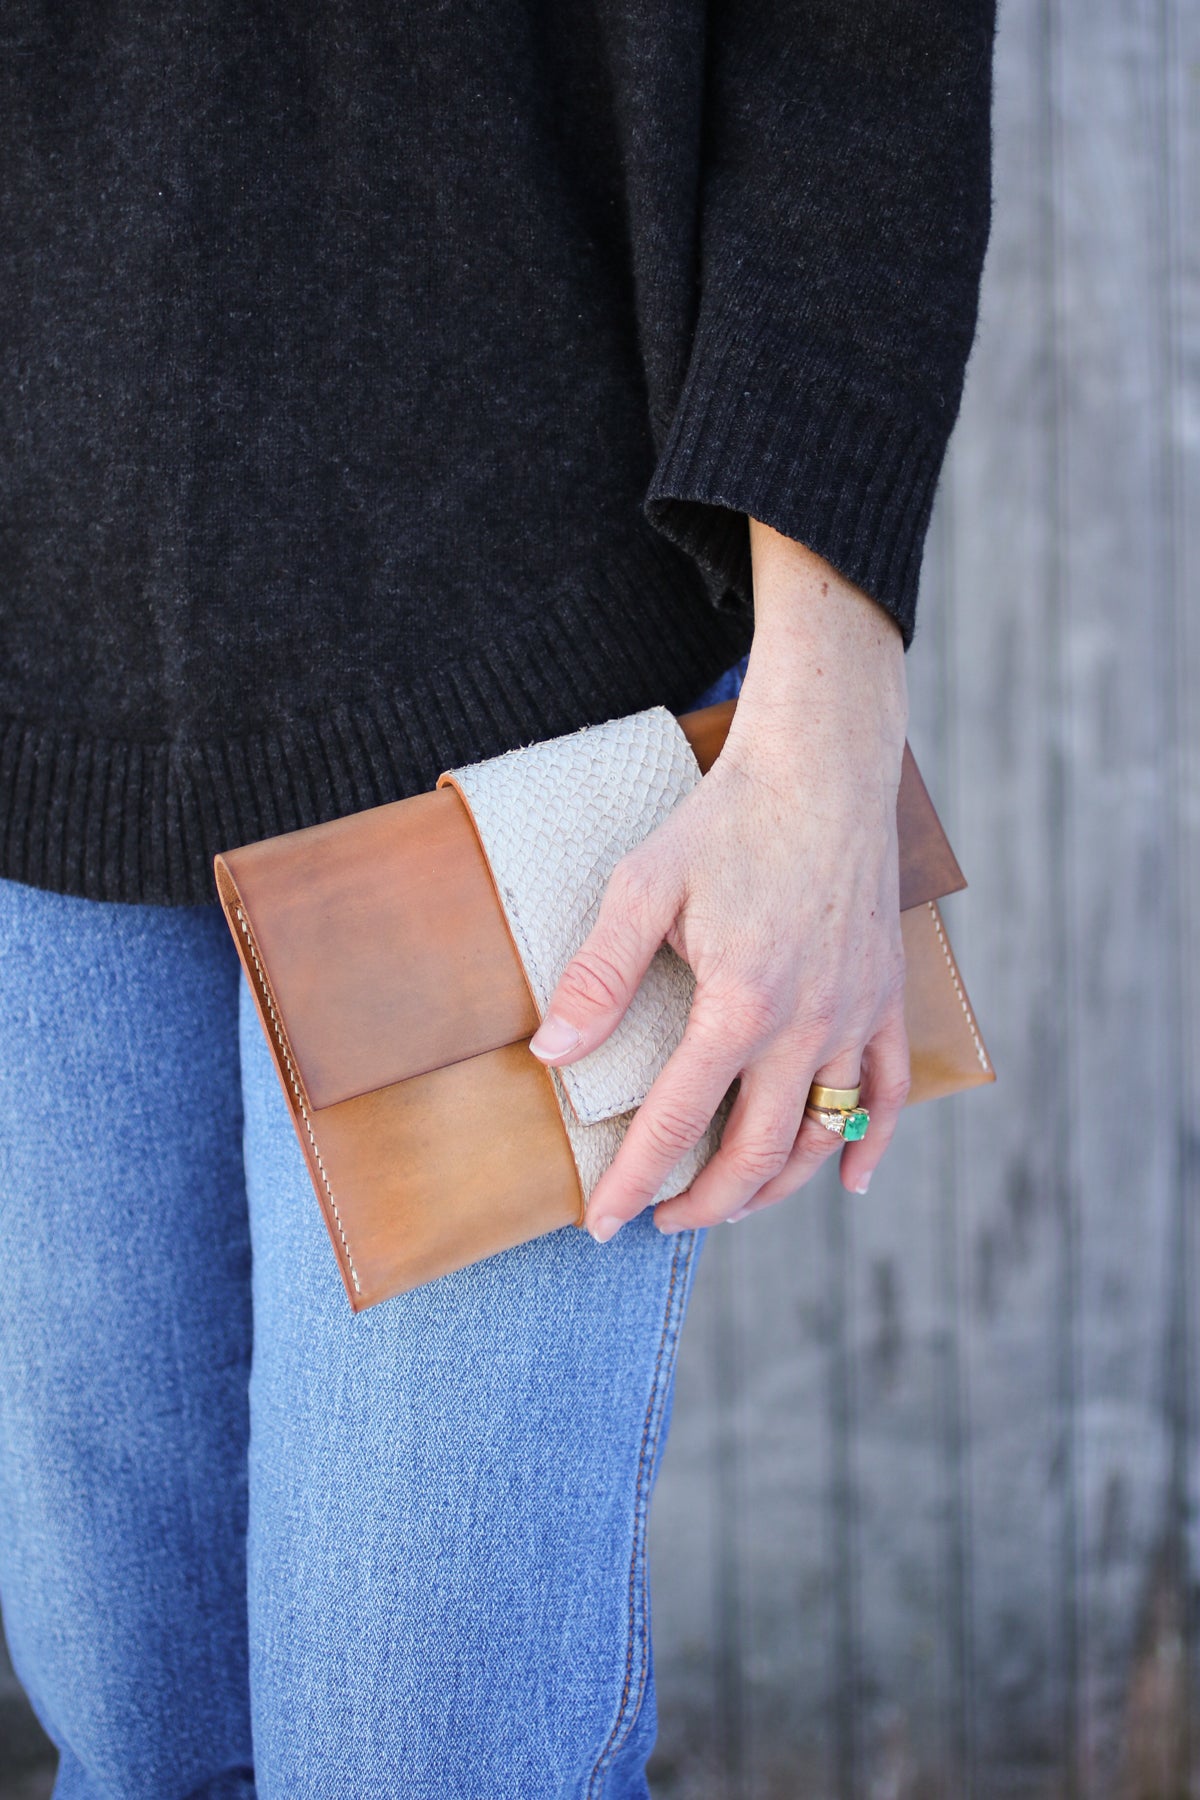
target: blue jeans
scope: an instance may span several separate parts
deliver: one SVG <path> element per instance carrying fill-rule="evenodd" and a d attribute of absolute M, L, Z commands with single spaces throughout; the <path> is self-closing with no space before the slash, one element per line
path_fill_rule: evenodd
<path fill-rule="evenodd" d="M 291 1124 L 220 909 L 99 904 L 0 880 L 0 1590 L 14 1664 L 61 1758 L 56 1800 L 172 1800 L 244 1796 L 353 1800 L 643 1800 L 656 1723 L 646 1567 L 646 1516 L 668 1429 L 678 1339 L 704 1233 L 658 1234 L 648 1210 L 605 1247 L 571 1226 L 352 1316 Z"/>

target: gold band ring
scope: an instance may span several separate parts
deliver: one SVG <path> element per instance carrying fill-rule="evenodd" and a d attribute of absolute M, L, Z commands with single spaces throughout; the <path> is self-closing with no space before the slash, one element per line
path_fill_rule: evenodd
<path fill-rule="evenodd" d="M 822 1085 L 814 1082 L 809 1089 L 808 1104 L 816 1108 L 853 1109 L 858 1106 L 861 1092 L 860 1085 L 849 1088 L 836 1088 Z"/>
<path fill-rule="evenodd" d="M 834 1107 L 815 1107 L 810 1105 L 805 1107 L 805 1114 L 814 1119 L 830 1131 L 848 1141 L 857 1141 L 865 1137 L 870 1124 L 869 1113 L 865 1108 L 857 1107 L 838 1108 Z"/>

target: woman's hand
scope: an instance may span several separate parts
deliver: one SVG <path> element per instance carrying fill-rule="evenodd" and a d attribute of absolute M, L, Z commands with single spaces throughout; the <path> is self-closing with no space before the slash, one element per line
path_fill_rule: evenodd
<path fill-rule="evenodd" d="M 654 1222 L 664 1231 L 708 1225 L 775 1202 L 801 1187 L 844 1141 L 803 1114 L 810 1083 L 861 1088 L 871 1123 L 866 1138 L 844 1145 L 840 1174 L 845 1187 L 862 1193 L 893 1133 L 909 1084 L 895 807 L 907 721 L 904 651 L 898 628 L 884 610 L 803 546 L 751 519 L 755 628 L 748 669 L 726 744 L 712 769 L 654 832 L 616 865 L 594 928 L 562 975 L 531 1048 L 555 1067 L 577 1061 L 609 1037 L 664 938 L 690 966 L 697 984 L 685 1034 L 632 1120 L 618 1153 L 592 1194 L 584 1223 L 600 1242 L 648 1205 L 677 1161 L 701 1137 L 734 1078 L 741 1082 L 718 1149 L 687 1191 L 657 1205 Z"/>

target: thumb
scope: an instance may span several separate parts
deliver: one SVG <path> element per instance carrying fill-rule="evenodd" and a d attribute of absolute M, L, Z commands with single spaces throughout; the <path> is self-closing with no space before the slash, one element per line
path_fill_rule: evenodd
<path fill-rule="evenodd" d="M 605 1042 L 622 1018 L 677 912 L 677 900 L 659 883 L 654 892 L 636 864 L 618 862 L 605 889 L 595 925 L 564 970 L 549 1000 L 543 1020 L 528 1046 L 541 1061 L 557 1065 L 571 1063 Z"/>

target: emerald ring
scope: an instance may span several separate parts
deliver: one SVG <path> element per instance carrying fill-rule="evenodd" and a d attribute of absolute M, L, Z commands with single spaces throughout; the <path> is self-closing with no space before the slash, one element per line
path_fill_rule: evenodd
<path fill-rule="evenodd" d="M 818 1107 L 810 1105 L 805 1108 L 806 1115 L 815 1119 L 830 1131 L 848 1141 L 858 1141 L 866 1136 L 869 1125 L 869 1113 L 864 1107 Z"/>

